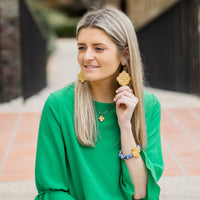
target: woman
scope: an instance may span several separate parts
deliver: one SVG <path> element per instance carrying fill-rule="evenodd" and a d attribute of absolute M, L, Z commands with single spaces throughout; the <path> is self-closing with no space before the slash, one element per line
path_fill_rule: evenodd
<path fill-rule="evenodd" d="M 77 27 L 78 62 L 81 68 L 77 81 L 50 95 L 45 104 L 41 119 L 39 131 L 36 161 L 36 185 L 39 193 L 35 199 L 54 200 L 115 200 L 142 199 L 154 200 L 159 199 L 160 190 L 157 182 L 161 176 L 163 169 L 160 135 L 160 105 L 155 96 L 143 91 L 143 85 L 142 66 L 135 32 L 131 22 L 126 15 L 117 9 L 110 7 L 86 13 L 80 21 Z"/>

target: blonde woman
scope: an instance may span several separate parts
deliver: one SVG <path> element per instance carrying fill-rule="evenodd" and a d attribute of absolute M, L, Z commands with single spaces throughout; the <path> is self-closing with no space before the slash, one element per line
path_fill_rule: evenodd
<path fill-rule="evenodd" d="M 163 169 L 160 135 L 160 104 L 154 95 L 143 91 L 143 76 L 139 50 L 134 29 L 128 17 L 118 9 L 108 6 L 104 8 L 86 13 L 80 21 L 77 27 L 77 42 L 78 54 L 77 58 L 81 69 L 76 82 L 50 95 L 45 104 L 41 118 L 38 139 L 36 162 L 36 183 L 38 194 L 35 199 L 48 200 L 121 200 L 142 199 L 155 200 L 159 199 L 160 189 L 157 182 L 161 176 Z"/>

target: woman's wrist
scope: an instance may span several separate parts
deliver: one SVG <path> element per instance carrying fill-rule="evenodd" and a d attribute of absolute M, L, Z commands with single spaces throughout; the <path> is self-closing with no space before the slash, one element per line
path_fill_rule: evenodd
<path fill-rule="evenodd" d="M 136 143 L 132 132 L 132 127 L 131 123 L 126 123 L 125 125 L 124 123 L 122 127 L 122 125 L 120 126 L 121 138 L 121 148 L 123 149 L 121 149 L 124 154 L 129 154 L 131 150 L 135 145 L 136 147 Z"/>
<path fill-rule="evenodd" d="M 126 133 L 131 132 L 132 134 L 132 124 L 129 122 L 121 124 L 119 124 L 119 125 L 121 133 Z"/>
<path fill-rule="evenodd" d="M 119 153 L 119 157 L 122 159 L 126 159 L 125 160 L 132 158 L 139 158 L 140 157 L 141 147 L 138 143 L 135 147 L 133 147 L 130 154 L 124 155 L 122 151 L 120 149 Z"/>

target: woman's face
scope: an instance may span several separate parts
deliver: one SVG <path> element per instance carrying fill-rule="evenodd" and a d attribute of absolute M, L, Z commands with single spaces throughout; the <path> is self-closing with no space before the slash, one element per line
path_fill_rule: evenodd
<path fill-rule="evenodd" d="M 80 67 L 81 67 L 86 80 L 93 82 L 99 81 L 110 80 L 115 80 L 117 75 L 118 75 L 120 69 L 119 68 L 121 62 L 121 58 L 120 56 L 116 45 L 104 31 L 100 29 L 96 28 L 84 28 L 82 29 L 81 29 L 78 35 L 77 41 L 78 51 L 78 56 L 77 56 Z"/>

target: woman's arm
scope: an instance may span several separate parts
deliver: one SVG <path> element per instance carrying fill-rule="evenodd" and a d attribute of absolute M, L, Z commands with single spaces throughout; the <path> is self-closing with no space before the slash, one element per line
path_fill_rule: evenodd
<path fill-rule="evenodd" d="M 124 160 L 128 169 L 131 179 L 132 182 L 135 190 L 134 199 L 141 199 L 145 197 L 146 196 L 147 186 L 147 177 L 148 179 L 146 167 L 141 157 L 137 158 L 126 159 Z M 137 145 L 133 137 L 131 126 L 132 125 L 127 125 L 127 127 L 120 127 L 121 131 L 121 149 L 123 153 L 123 155 L 127 155 L 131 153 L 131 149 Z"/>
<path fill-rule="evenodd" d="M 131 118 L 133 114 L 135 107 L 137 104 L 138 100 L 133 94 L 131 89 L 127 86 L 123 87 L 120 87 L 117 91 L 117 95 L 116 95 L 114 100 L 116 101 L 116 109 L 118 120 L 119 125 L 121 133 L 121 148 L 123 155 L 127 155 L 131 153 L 132 148 L 136 146 L 137 145 L 134 138 L 132 133 Z M 125 163 L 126 163 L 130 176 L 132 182 L 134 186 L 135 191 L 134 195 L 134 199 L 141 199 L 145 197 L 146 196 L 147 186 L 147 181 L 148 177 L 146 167 L 141 157 L 137 158 L 125 159 Z"/>
<path fill-rule="evenodd" d="M 76 200 L 69 194 L 69 190 L 68 173 L 66 163 L 66 152 L 62 134 L 62 130 L 60 126 L 59 112 L 56 99 L 54 95 L 51 95 L 47 100 L 44 107 L 40 122 L 39 132 L 38 139 L 36 160 L 35 173 L 35 177 L 38 194 L 34 200 Z"/>
<path fill-rule="evenodd" d="M 124 160 L 127 166 L 130 176 L 132 182 L 134 186 L 135 192 L 133 196 L 134 196 L 134 199 L 141 199 L 145 197 L 146 196 L 147 186 L 147 179 L 148 177 L 146 167 L 141 157 L 137 158 L 126 159 Z M 131 153 L 132 148 L 136 146 L 137 145 L 135 141 L 133 136 L 132 131 L 131 125 L 127 125 L 127 127 L 120 127 L 121 133 L 121 150 L 123 153 L 123 155 L 127 155 Z"/>

